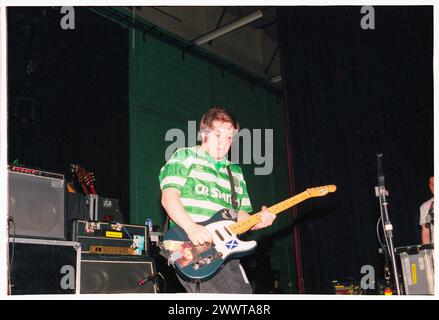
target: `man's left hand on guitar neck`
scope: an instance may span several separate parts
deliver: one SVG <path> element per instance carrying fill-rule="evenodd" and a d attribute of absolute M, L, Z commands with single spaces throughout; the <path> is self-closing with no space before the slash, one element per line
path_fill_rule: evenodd
<path fill-rule="evenodd" d="M 268 211 L 266 206 L 262 206 L 261 211 L 258 213 L 260 217 L 261 221 L 257 224 L 253 226 L 250 230 L 257 230 L 265 228 L 271 226 L 273 222 L 276 218 L 276 215 Z M 238 221 L 245 219 L 249 217 L 251 215 L 244 211 L 240 211 L 239 213 L 238 211 Z"/>

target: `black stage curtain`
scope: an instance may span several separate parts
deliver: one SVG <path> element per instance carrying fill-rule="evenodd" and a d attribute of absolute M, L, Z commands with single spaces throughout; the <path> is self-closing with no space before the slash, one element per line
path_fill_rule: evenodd
<path fill-rule="evenodd" d="M 8 8 L 8 92 L 9 96 L 8 149 L 9 164 L 17 160 L 24 165 L 64 173 L 70 179 L 69 167 L 71 163 L 76 163 L 95 173 L 96 179 L 95 184 L 98 195 L 120 199 L 121 208 L 127 221 L 129 211 L 128 124 L 128 30 L 84 8 L 75 7 L 75 29 L 62 30 L 60 23 L 65 14 L 57 7 L 31 8 L 20 8 Z"/>
<path fill-rule="evenodd" d="M 432 72 L 433 34 L 433 10 L 431 6 L 395 7 L 375 6 L 375 30 L 362 30 L 360 7 L 284 7 L 278 11 L 285 100 L 289 114 L 295 191 L 299 192 L 308 187 L 329 184 L 337 184 L 337 192 L 322 198 L 314 198 L 298 206 L 298 217 L 296 221 L 300 231 L 301 260 L 306 293 L 330 293 L 332 280 L 360 280 L 362 265 L 374 265 L 377 278 L 383 273 L 383 256 L 378 252 L 379 244 L 376 233 L 376 225 L 380 214 L 379 205 L 374 189 L 377 184 L 377 153 L 383 153 L 385 184 L 390 194 L 388 198 L 390 219 L 393 224 L 395 247 L 420 243 L 419 205 L 431 196 L 428 186 L 428 178 L 433 175 L 433 76 Z"/>

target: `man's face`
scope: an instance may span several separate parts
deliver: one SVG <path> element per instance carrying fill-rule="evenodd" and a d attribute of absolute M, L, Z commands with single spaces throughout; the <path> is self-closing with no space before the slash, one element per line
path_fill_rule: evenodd
<path fill-rule="evenodd" d="M 230 148 L 233 141 L 235 130 L 232 123 L 226 122 L 222 122 L 216 120 L 212 122 L 212 127 L 208 133 L 201 133 L 203 143 L 202 144 L 206 149 L 207 152 L 211 155 L 218 161 L 222 159 L 228 152 Z"/>
<path fill-rule="evenodd" d="M 434 193 L 434 177 L 430 177 L 429 182 L 429 186 L 432 193 L 433 195 Z"/>

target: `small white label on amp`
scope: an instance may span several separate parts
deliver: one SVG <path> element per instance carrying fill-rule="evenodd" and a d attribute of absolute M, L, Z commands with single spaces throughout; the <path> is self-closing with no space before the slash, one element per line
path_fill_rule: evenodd
<path fill-rule="evenodd" d="M 51 187 L 54 188 L 62 188 L 64 184 L 63 181 L 64 180 L 52 180 L 51 183 Z"/>

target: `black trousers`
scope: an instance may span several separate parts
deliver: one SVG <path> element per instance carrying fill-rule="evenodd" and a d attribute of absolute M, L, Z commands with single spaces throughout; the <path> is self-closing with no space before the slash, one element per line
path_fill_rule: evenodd
<path fill-rule="evenodd" d="M 238 260 L 229 260 L 223 267 L 214 277 L 206 281 L 202 281 L 200 284 L 200 293 L 218 293 L 241 294 L 252 294 L 253 292 L 252 288 L 245 274 L 245 272 Z M 196 283 L 187 281 L 183 279 L 178 275 L 180 281 L 188 293 L 196 293 Z"/>

